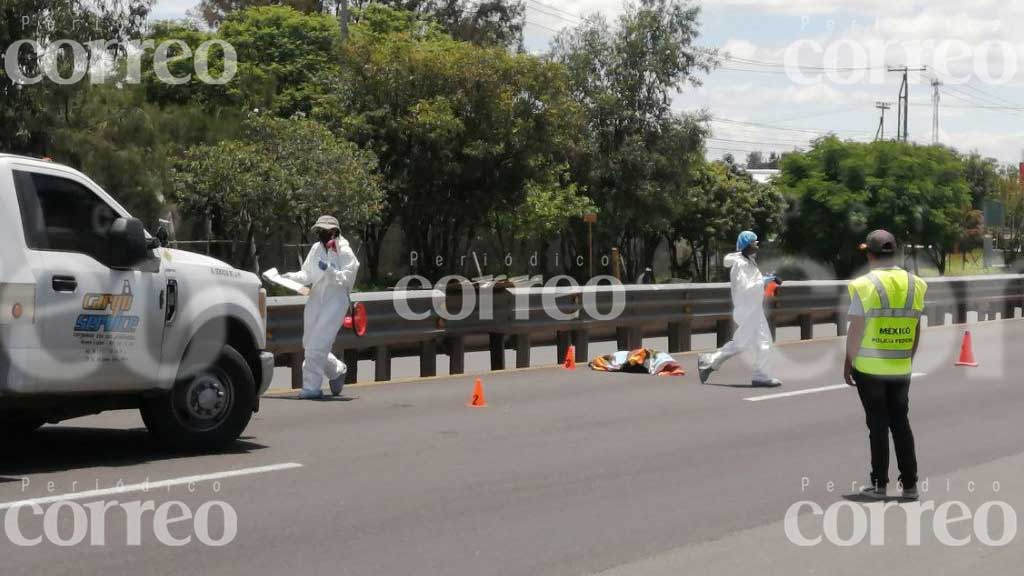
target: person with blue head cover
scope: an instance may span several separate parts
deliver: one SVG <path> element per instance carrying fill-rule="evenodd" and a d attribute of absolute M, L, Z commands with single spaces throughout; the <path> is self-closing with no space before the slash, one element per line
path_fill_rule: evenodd
<path fill-rule="evenodd" d="M 736 245 L 736 252 L 743 252 L 748 247 L 758 241 L 758 236 L 752 231 L 744 231 L 739 234 Z"/>
<path fill-rule="evenodd" d="M 729 254 L 724 258 L 724 266 L 729 269 L 733 306 L 733 319 L 738 327 L 732 340 L 714 353 L 702 354 L 698 357 L 698 373 L 702 383 L 706 383 L 712 372 L 718 370 L 728 359 L 749 350 L 755 354 L 754 371 L 752 381 L 752 386 L 779 386 L 783 383 L 769 373 L 770 355 L 773 341 L 771 331 L 763 309 L 766 283 L 782 283 L 775 275 L 762 275 L 756 263 L 756 255 L 759 249 L 758 236 L 752 231 L 744 231 L 739 234 L 736 244 L 737 252 Z"/>

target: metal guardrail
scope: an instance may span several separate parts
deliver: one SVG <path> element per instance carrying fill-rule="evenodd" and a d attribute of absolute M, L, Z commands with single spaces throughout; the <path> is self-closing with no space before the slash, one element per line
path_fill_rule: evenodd
<path fill-rule="evenodd" d="M 570 345 L 575 345 L 578 358 L 587 359 L 589 342 L 616 341 L 620 350 L 641 347 L 644 338 L 668 336 L 668 353 L 686 352 L 692 348 L 692 334 L 716 333 L 719 346 L 728 341 L 734 331 L 729 283 L 701 284 L 631 285 L 614 288 L 623 292 L 625 308 L 615 318 L 601 318 L 611 310 L 613 288 L 608 286 L 563 288 L 511 288 L 473 293 L 474 305 L 469 306 L 462 289 L 355 293 L 352 298 L 368 307 L 369 330 L 362 339 L 340 329 L 334 352 L 342 356 L 349 367 L 347 382 L 356 382 L 359 359 L 373 359 L 376 381 L 391 380 L 391 358 L 419 356 L 421 377 L 436 376 L 438 354 L 448 355 L 450 374 L 464 373 L 466 352 L 490 350 L 491 370 L 505 370 L 505 350 L 514 349 L 516 367 L 530 367 L 532 347 L 556 345 L 557 357 L 551 361 L 560 362 Z M 1024 306 L 1024 275 L 930 278 L 925 310 L 929 325 L 945 324 L 947 313 L 955 324 L 966 323 L 969 310 L 979 313 L 979 320 L 1016 317 L 1016 308 Z M 847 281 L 787 282 L 765 306 L 773 334 L 778 327 L 800 326 L 801 340 L 813 339 L 816 324 L 835 324 L 839 335 L 846 335 Z M 277 366 L 291 366 L 293 387 L 301 387 L 302 328 L 305 297 L 268 298 L 268 349 L 275 354 Z M 414 313 L 415 319 L 402 318 L 403 309 Z M 441 310 L 449 311 L 448 320 L 442 319 Z"/>

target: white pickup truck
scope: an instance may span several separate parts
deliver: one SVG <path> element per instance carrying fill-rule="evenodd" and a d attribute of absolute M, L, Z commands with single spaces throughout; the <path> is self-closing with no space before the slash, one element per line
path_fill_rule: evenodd
<path fill-rule="evenodd" d="M 273 356 L 266 351 L 266 295 L 257 276 L 203 255 L 165 248 L 166 234 L 149 237 L 142 225 L 100 187 L 80 172 L 51 162 L 0 154 L 0 434 L 7 436 L 29 432 L 45 424 L 114 409 L 139 409 L 147 427 L 159 440 L 176 447 L 194 450 L 216 449 L 236 440 L 246 427 L 273 375 Z"/>

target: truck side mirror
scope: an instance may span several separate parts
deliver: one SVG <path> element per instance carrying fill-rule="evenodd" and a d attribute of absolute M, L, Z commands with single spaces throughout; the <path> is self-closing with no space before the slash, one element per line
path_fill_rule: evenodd
<path fill-rule="evenodd" d="M 168 247 L 169 234 L 165 226 L 161 224 L 158 228 L 156 233 L 156 237 L 159 241 L 161 247 Z"/>
<path fill-rule="evenodd" d="M 110 252 L 110 267 L 118 269 L 129 269 L 144 261 L 148 255 L 147 240 L 142 222 L 134 218 L 117 218 L 111 226 L 108 237 Z"/>

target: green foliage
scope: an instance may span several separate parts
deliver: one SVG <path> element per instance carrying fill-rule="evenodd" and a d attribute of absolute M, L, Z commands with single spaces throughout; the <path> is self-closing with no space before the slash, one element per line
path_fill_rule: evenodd
<path fill-rule="evenodd" d="M 702 117 L 673 115 L 670 108 L 671 94 L 685 84 L 700 84 L 696 73 L 710 71 L 715 55 L 693 45 L 698 35 L 699 8 L 683 0 L 644 0 L 637 4 L 628 4 L 614 27 L 596 15 L 574 29 L 561 33 L 554 42 L 553 57 L 567 69 L 572 94 L 587 114 L 584 129 L 571 152 L 574 179 L 585 188 L 601 209 L 615 217 L 600 220 L 598 239 L 624 247 L 629 276 L 636 276 L 649 263 L 658 244 L 670 230 L 675 210 L 686 194 L 695 167 L 702 163 L 702 144 L 706 131 Z"/>
<path fill-rule="evenodd" d="M 981 208 L 985 199 L 990 198 L 996 198 L 999 190 L 999 182 L 1001 177 L 999 163 L 993 158 L 984 158 L 976 152 L 972 153 L 963 158 L 965 176 L 971 191 L 972 201 L 971 205 L 975 208 Z"/>
<path fill-rule="evenodd" d="M 228 238 L 236 241 L 226 256 L 236 266 L 258 268 L 260 254 L 273 233 L 287 226 L 303 239 L 317 216 L 326 213 L 336 214 L 347 232 L 358 231 L 376 217 L 381 207 L 382 194 L 374 156 L 335 136 L 321 124 L 304 118 L 282 119 L 256 114 L 245 123 L 241 138 L 191 148 L 177 164 L 173 199 L 182 215 L 193 220 L 210 222 L 216 238 Z"/>
<path fill-rule="evenodd" d="M 693 270 L 693 277 L 708 281 L 711 253 L 715 246 L 723 246 L 731 253 L 734 240 L 742 230 L 756 230 L 763 239 L 779 228 L 784 205 L 783 197 L 774 187 L 756 182 L 746 173 L 733 171 L 727 162 L 715 162 L 700 166 L 692 184 L 680 205 L 677 217 L 672 226 L 674 238 L 688 241 L 694 253 L 690 263 Z"/>
<path fill-rule="evenodd" d="M 489 216 L 490 230 L 497 240 L 503 254 L 509 253 L 517 243 L 522 248 L 537 248 L 543 253 L 544 243 L 552 238 L 557 238 L 559 234 L 581 219 L 586 214 L 599 212 L 592 200 L 578 190 L 577 185 L 570 180 L 567 166 L 559 166 L 540 176 L 539 180 L 531 181 L 526 184 L 526 193 L 520 205 L 511 210 L 496 210 Z"/>
<path fill-rule="evenodd" d="M 233 80 L 226 84 L 204 84 L 195 73 L 187 84 L 171 85 L 161 82 L 152 66 L 153 50 L 147 51 L 144 81 L 149 99 L 159 103 L 192 103 L 208 108 L 231 108 L 243 110 L 269 110 L 281 117 L 289 117 L 298 112 L 310 113 L 315 99 L 331 91 L 327 78 L 337 75 L 338 46 L 339 40 L 336 20 L 327 15 L 302 13 L 288 7 L 270 6 L 231 13 L 216 32 L 202 32 L 188 22 L 159 23 L 155 25 L 150 37 L 158 47 L 163 40 L 171 39 L 186 42 L 192 54 L 169 63 L 169 68 L 178 78 L 195 70 L 195 50 L 206 40 L 220 40 L 234 47 L 237 59 L 237 72 Z M 225 68 L 225 49 L 214 44 L 210 51 L 210 77 L 220 78 Z M 179 47 L 169 52 L 172 57 L 181 56 Z"/>
<path fill-rule="evenodd" d="M 126 41 L 137 36 L 143 25 L 154 0 L 4 0 L 0 5 L 0 49 L 5 50 L 18 40 L 35 40 L 44 45 L 51 39 L 71 39 L 84 45 L 94 40 Z M 53 128 L 69 121 L 70 109 L 85 87 L 83 82 L 72 85 L 60 85 L 47 80 L 32 85 L 19 85 L 6 75 L 5 67 L 0 66 L 0 150 L 40 156 L 47 154 L 55 141 Z M 19 51 L 19 62 L 22 70 L 28 77 L 35 77 L 41 72 L 40 63 L 35 53 L 26 46 Z M 56 68 L 63 78 L 72 77 L 72 63 L 66 54 L 60 54 Z M 123 49 L 115 52 L 123 54 Z"/>
<path fill-rule="evenodd" d="M 345 89 L 319 101 L 314 116 L 327 122 L 337 132 L 376 153 L 387 183 L 388 201 L 379 226 L 366 232 L 367 267 L 374 275 L 380 246 L 388 225 L 400 221 L 409 249 L 418 251 L 427 263 L 442 255 L 445 267 L 420 271 L 429 276 L 454 271 L 454 263 L 477 232 L 488 228 L 491 213 L 513 211 L 523 204 L 529 184 L 543 181 L 551 170 L 565 162 L 565 152 L 576 138 L 579 112 L 568 93 L 562 67 L 531 56 L 460 42 L 423 26 L 382 6 L 353 26 L 349 42 L 345 46 L 340 83 Z"/>
<path fill-rule="evenodd" d="M 834 137 L 818 140 L 808 153 L 787 155 L 783 160 L 779 185 L 790 201 L 791 209 L 787 215 L 783 244 L 792 252 L 807 255 L 832 265 L 840 277 L 848 275 L 864 262 L 857 249 L 867 232 L 879 228 L 889 229 L 904 244 L 928 246 L 927 252 L 940 271 L 944 271 L 947 256 L 961 237 L 961 224 L 965 208 L 970 206 L 970 189 L 964 174 L 964 168 L 955 153 L 944 148 L 915 146 L 891 142 L 865 144 L 841 141 Z"/>
<path fill-rule="evenodd" d="M 324 0 L 202 0 L 196 8 L 196 13 L 210 27 L 217 28 L 232 14 L 251 8 L 274 6 L 285 6 L 304 13 L 318 13 L 324 10 Z"/>

